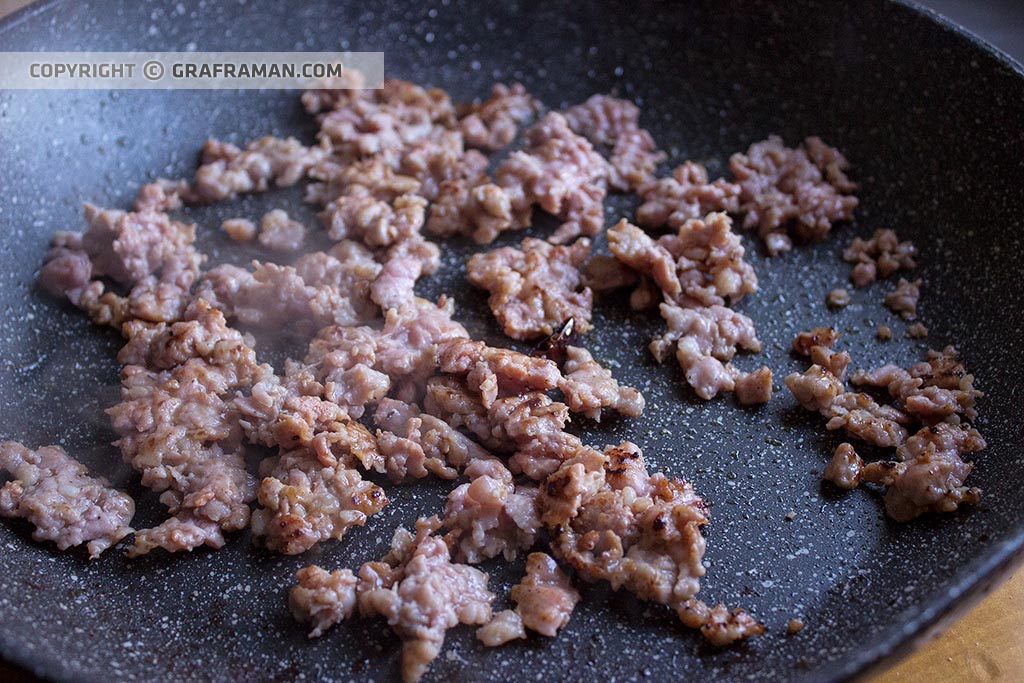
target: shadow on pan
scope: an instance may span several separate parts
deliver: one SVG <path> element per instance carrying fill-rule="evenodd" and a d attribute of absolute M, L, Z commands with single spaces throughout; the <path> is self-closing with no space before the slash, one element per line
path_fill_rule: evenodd
<path fill-rule="evenodd" d="M 775 132 L 791 143 L 816 133 L 852 159 L 862 201 L 855 224 L 837 228 L 827 240 L 769 261 L 747 241 L 763 289 L 740 306 L 758 325 L 768 363 L 780 378 L 799 364 L 786 353 L 793 333 L 812 324 L 836 325 L 859 366 L 921 358 L 923 342 L 877 342 L 874 327 L 888 323 L 901 339 L 904 325 L 879 305 L 886 284 L 855 292 L 852 305 L 838 313 L 826 310 L 824 295 L 848 277 L 838 251 L 853 237 L 887 226 L 919 244 L 926 286 L 921 311 L 933 347 L 956 342 L 987 394 L 978 426 L 989 441 L 971 478 L 986 494 L 976 510 L 901 526 L 889 524 L 869 490 L 837 496 L 819 487 L 820 471 L 837 440 L 782 392 L 762 410 L 740 411 L 727 399 L 702 404 L 684 389 L 676 370 L 653 364 L 644 348 L 658 321 L 627 315 L 617 301 L 599 303 L 586 344 L 647 395 L 647 415 L 602 429 L 583 424 L 592 440 L 630 438 L 642 446 L 654 468 L 687 476 L 713 505 L 703 598 L 746 606 L 768 625 L 770 633 L 738 647 L 712 651 L 664 610 L 593 585 L 562 635 L 485 652 L 468 628 L 453 629 L 428 681 L 531 680 L 555 672 L 564 681 L 653 679 L 839 681 L 906 649 L 928 628 L 1009 570 L 1024 539 L 1019 398 L 1022 296 L 1024 81 L 1019 66 L 964 33 L 910 6 L 879 2 L 574 3 L 560 0 L 509 4 L 332 2 L 163 3 L 117 2 L 39 3 L 0 26 L 5 50 L 385 50 L 389 74 L 447 88 L 457 100 L 484 95 L 493 81 L 521 81 L 552 108 L 606 91 L 639 101 L 647 126 L 677 162 L 691 157 L 720 172 L 730 153 Z M 159 504 L 134 486 L 109 443 L 114 436 L 100 413 L 116 393 L 118 340 L 39 294 L 31 284 L 52 232 L 81 227 L 81 202 L 126 207 L 139 184 L 156 175 L 187 176 L 207 135 L 239 142 L 265 134 L 313 134 L 293 92 L 2 92 L 0 101 L 0 299 L 7 322 L 0 330 L 2 437 L 58 444 L 138 494 L 142 521 L 159 519 Z M 270 556 L 239 535 L 220 551 L 127 560 L 113 552 L 96 562 L 30 542 L 22 524 L 0 525 L 0 649 L 5 657 L 50 680 L 259 680 L 395 678 L 398 643 L 382 622 L 346 622 L 320 641 L 308 641 L 287 613 L 285 598 L 294 570 L 309 563 L 349 567 L 380 555 L 394 527 L 437 510 L 447 487 L 435 482 L 388 491 L 395 503 L 364 527 L 299 559 Z M 474 330 L 494 331 L 479 294 L 466 290 L 460 266 L 470 247 L 452 243 L 446 275 L 427 283 L 424 294 L 455 293 L 460 317 Z M 253 215 L 278 204 L 305 216 L 297 194 L 284 192 L 189 212 L 215 250 L 214 228 L 227 215 Z M 492 588 L 502 596 L 522 568 L 491 563 Z M 798 635 L 783 633 L 792 616 L 807 623 Z M 629 207 L 611 202 L 609 220 Z"/>

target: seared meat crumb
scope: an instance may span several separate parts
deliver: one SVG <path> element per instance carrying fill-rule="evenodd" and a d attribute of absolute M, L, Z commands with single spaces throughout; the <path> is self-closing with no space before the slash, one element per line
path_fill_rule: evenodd
<path fill-rule="evenodd" d="M 62 550 L 86 543 L 90 558 L 94 559 L 134 530 L 129 526 L 135 511 L 134 501 L 126 494 L 111 487 L 105 479 L 91 476 L 85 467 L 68 456 L 64 450 L 56 446 L 46 446 L 33 451 L 16 442 L 0 442 L 0 470 L 13 477 L 0 488 L 0 516 L 24 518 L 34 525 L 33 540 L 52 541 Z"/>
<path fill-rule="evenodd" d="M 241 243 L 245 243 L 253 241 L 257 235 L 257 226 L 251 221 L 244 218 L 230 218 L 222 222 L 222 229 L 234 242 Z"/>
<path fill-rule="evenodd" d="M 916 319 L 918 300 L 920 296 L 921 279 L 910 282 L 902 278 L 898 282 L 896 289 L 885 295 L 884 304 L 895 313 L 899 314 L 904 320 L 912 320 Z"/>
<path fill-rule="evenodd" d="M 507 335 L 515 339 L 526 340 L 552 334 L 566 319 L 573 318 L 577 332 L 584 332 L 590 329 L 592 294 L 589 288 L 581 287 L 579 269 L 589 256 L 591 243 L 585 237 L 568 246 L 555 246 L 541 240 L 526 237 L 519 248 L 506 247 L 472 256 L 467 265 L 467 277 L 472 284 L 490 291 L 489 306 Z"/>
<path fill-rule="evenodd" d="M 850 304 L 851 299 L 849 293 L 846 289 L 838 288 L 830 291 L 827 296 L 826 301 L 828 306 L 832 308 L 843 308 Z"/>
<path fill-rule="evenodd" d="M 700 219 L 712 212 L 727 212 L 735 214 L 739 212 L 739 186 L 721 179 L 710 182 L 706 168 L 688 160 L 674 170 L 671 177 L 662 178 L 645 183 L 637 189 L 643 201 L 636 211 L 637 224 L 651 228 L 669 227 L 676 230 L 689 220 Z"/>
<path fill-rule="evenodd" d="M 592 419 L 600 421 L 602 409 L 607 407 L 624 414 L 636 417 L 642 413 L 646 401 L 641 393 L 632 387 L 622 386 L 612 377 L 611 372 L 596 362 L 587 350 L 579 347 L 567 346 L 566 351 L 565 376 L 559 382 L 559 387 L 565 396 L 567 405 L 572 412 L 581 413 Z"/>
<path fill-rule="evenodd" d="M 862 460 L 852 445 L 848 443 L 842 443 L 837 448 L 832 458 L 824 470 L 823 478 L 840 488 L 847 489 L 855 488 L 859 483 L 861 475 L 861 470 L 864 464 Z"/>
<path fill-rule="evenodd" d="M 855 264 L 850 274 L 850 279 L 856 287 L 865 287 L 879 277 L 884 278 L 900 270 L 914 270 L 917 266 L 916 259 L 917 249 L 910 241 L 900 242 L 894 231 L 887 229 L 877 230 L 869 240 L 855 238 L 843 252 L 843 258 L 848 262 Z"/>

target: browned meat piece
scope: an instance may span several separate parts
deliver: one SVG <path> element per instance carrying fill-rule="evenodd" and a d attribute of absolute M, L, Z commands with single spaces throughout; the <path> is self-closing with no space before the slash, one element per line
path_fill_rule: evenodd
<path fill-rule="evenodd" d="M 234 242 L 243 243 L 251 242 L 256 238 L 258 231 L 256 225 L 250 220 L 243 218 L 230 218 L 222 222 L 221 228 Z"/>
<path fill-rule="evenodd" d="M 247 325 L 272 328 L 305 319 L 318 326 L 334 323 L 350 325 L 372 319 L 379 315 L 379 309 L 369 298 L 370 285 L 382 268 L 367 251 L 348 249 L 343 260 L 321 251 L 302 256 L 294 266 L 255 262 L 253 272 L 230 264 L 216 266 L 205 274 L 196 295 L 209 301 L 227 316 Z"/>
<path fill-rule="evenodd" d="M 552 400 L 541 392 L 515 394 L 495 400 L 488 411 L 488 419 L 491 424 L 491 433 L 504 440 L 515 452 L 508 462 L 513 473 L 522 473 L 535 480 L 541 481 L 559 468 L 563 462 L 577 455 L 584 447 L 579 438 L 563 430 L 570 417 L 566 405 Z"/>
<path fill-rule="evenodd" d="M 424 402 L 424 408 L 426 412 L 443 420 L 456 429 L 465 429 L 486 447 L 498 450 L 506 450 L 509 445 L 502 434 L 493 432 L 487 409 L 482 403 L 480 397 L 468 388 L 464 380 L 454 377 L 435 377 L 428 380 Z"/>
<path fill-rule="evenodd" d="M 427 201 L 421 197 L 411 194 L 398 196 L 392 203 L 370 196 L 341 196 L 333 201 L 318 216 L 327 229 L 329 237 L 336 240 L 351 239 L 358 240 L 372 247 L 387 247 L 417 235 L 424 223 Z"/>
<path fill-rule="evenodd" d="M 459 470 L 476 460 L 489 460 L 493 458 L 488 452 L 444 421 L 432 415 L 420 412 L 417 406 L 384 397 L 378 405 L 374 419 L 376 424 L 384 431 L 378 430 L 377 441 L 385 462 L 386 471 L 393 482 L 425 477 L 429 472 L 445 479 L 456 479 Z"/>
<path fill-rule="evenodd" d="M 813 347 L 818 346 L 829 348 L 833 346 L 841 334 L 832 327 L 819 326 L 806 331 L 798 333 L 792 344 L 793 350 L 800 355 L 809 356 Z"/>
<path fill-rule="evenodd" d="M 290 218 L 287 212 L 279 209 L 275 209 L 265 214 L 261 219 L 260 230 L 258 240 L 260 245 L 270 250 L 285 252 L 294 252 L 301 249 L 305 241 L 306 229 L 303 224 Z"/>
<path fill-rule="evenodd" d="M 918 301 L 920 294 L 921 280 L 910 281 L 900 278 L 895 290 L 885 295 L 884 302 L 889 309 L 898 314 L 905 320 L 912 320 L 916 318 Z"/>
<path fill-rule="evenodd" d="M 222 532 L 242 529 L 249 523 L 249 503 L 255 495 L 255 482 L 246 470 L 238 416 L 230 408 L 232 392 L 250 383 L 258 370 L 253 349 L 241 334 L 227 326 L 221 313 L 200 300 L 186 312 L 186 320 L 172 325 L 160 324 L 154 327 L 134 322 L 125 327 L 129 340 L 120 358 L 129 363 L 122 371 L 121 402 L 107 411 L 120 438 L 117 442 L 126 461 L 142 474 L 141 484 L 161 493 L 160 499 L 173 516 L 167 523 L 136 533 L 131 555 L 143 554 L 158 546 L 173 552 L 203 544 L 220 547 L 224 541 Z M 144 359 L 152 369 L 131 363 Z"/>
<path fill-rule="evenodd" d="M 659 362 L 663 362 L 674 348 L 676 358 L 684 371 L 687 381 L 700 397 L 707 400 L 713 398 L 721 391 L 735 391 L 736 380 L 744 375 L 728 362 L 739 348 L 756 352 L 760 350 L 761 343 L 757 338 L 752 321 L 742 314 L 722 306 L 688 309 L 663 303 L 660 311 L 668 326 L 667 332 L 651 341 L 650 350 Z M 761 382 L 766 377 L 763 373 L 754 381 Z"/>
<path fill-rule="evenodd" d="M 734 382 L 734 390 L 737 402 L 742 406 L 762 405 L 769 402 L 773 392 L 773 373 L 769 367 L 765 366 L 748 373 L 739 372 L 736 376 Z"/>
<path fill-rule="evenodd" d="M 293 138 L 281 139 L 268 136 L 249 143 L 244 151 L 232 144 L 210 139 L 203 148 L 202 162 L 196 171 L 194 179 L 184 198 L 189 202 L 206 203 L 232 199 L 241 194 L 267 191 L 273 184 L 279 187 L 292 186 L 305 176 L 309 169 L 323 157 L 325 150 L 321 147 L 306 147 Z"/>
<path fill-rule="evenodd" d="M 633 102 L 604 95 L 593 95 L 584 102 L 568 108 L 563 114 L 573 131 L 587 138 L 591 143 L 611 148 L 609 183 L 618 190 L 634 189 L 651 180 L 656 166 L 667 158 L 665 153 L 659 150 L 649 132 L 639 127 L 640 110 Z"/>
<path fill-rule="evenodd" d="M 896 408 L 880 405 L 866 394 L 846 391 L 842 382 L 829 370 L 815 363 L 804 373 L 792 373 L 785 378 L 785 382 L 804 409 L 818 411 L 829 420 L 825 426 L 830 430 L 843 429 L 851 436 L 882 447 L 892 447 L 902 444 L 908 434 L 903 426 L 908 420 L 907 415 Z"/>
<path fill-rule="evenodd" d="M 927 337 L 929 332 L 928 328 L 920 322 L 916 322 L 907 326 L 906 332 L 906 336 L 913 339 L 918 339 Z"/>
<path fill-rule="evenodd" d="M 885 498 L 886 511 L 890 517 L 899 522 L 907 522 L 927 512 L 954 512 L 961 504 L 976 504 L 980 498 L 980 489 L 963 485 L 974 464 L 964 462 L 961 457 L 965 453 L 978 452 L 986 447 L 985 441 L 975 429 L 942 423 L 934 426 L 926 427 L 910 438 L 896 452 L 903 462 L 880 462 L 867 464 L 862 471 L 862 480 L 888 486 Z"/>
<path fill-rule="evenodd" d="M 672 176 L 650 181 L 640 186 L 637 191 L 643 201 L 636 211 L 637 224 L 651 228 L 669 227 L 676 230 L 690 220 L 703 218 L 710 212 L 739 213 L 739 186 L 721 179 L 710 182 L 706 168 L 694 162 L 688 161 L 674 169 Z"/>
<path fill-rule="evenodd" d="M 746 215 L 743 226 L 748 229 L 757 228 L 769 254 L 773 256 L 791 248 L 791 235 L 804 239 L 818 239 L 828 233 L 835 221 L 851 220 L 858 201 L 853 194 L 857 186 L 847 178 L 848 161 L 835 149 L 827 146 L 817 137 L 808 137 L 800 148 L 786 148 L 780 138 L 771 135 L 767 140 L 751 145 L 746 154 L 735 153 L 730 160 L 730 167 L 740 187 L 740 211 Z"/>
<path fill-rule="evenodd" d="M 477 459 L 469 463 L 464 474 L 472 481 L 460 485 L 449 493 L 442 525 L 448 530 L 445 539 L 456 560 L 474 564 L 501 554 L 507 560 L 513 560 L 519 551 L 531 548 L 541 525 L 536 509 L 537 487 L 515 484 L 511 473 L 497 459 Z"/>
<path fill-rule="evenodd" d="M 204 257 L 194 248 L 195 226 L 172 221 L 163 213 L 148 211 L 134 213 L 102 209 L 86 203 L 85 216 L 90 228 L 84 233 L 57 233 L 40 273 L 40 286 L 55 296 L 66 297 L 71 303 L 87 312 L 95 323 L 119 327 L 126 319 L 139 319 L 154 322 L 171 321 L 179 318 L 190 298 L 190 289 L 198 277 Z M 125 298 L 105 291 L 103 276 L 131 289 Z"/>
<path fill-rule="evenodd" d="M 578 332 L 590 330 L 592 292 L 587 288 L 581 288 L 579 268 L 590 254 L 590 240 L 583 238 L 568 246 L 555 246 L 543 240 L 525 238 L 519 248 L 505 247 L 488 252 L 475 254 L 467 262 L 467 277 L 471 283 L 490 292 L 488 304 L 507 336 L 523 341 L 549 335 L 570 318 L 574 319 Z"/>
<path fill-rule="evenodd" d="M 517 606 L 516 610 L 521 616 L 523 625 L 531 630 L 552 638 L 567 624 L 576 605 L 580 599 L 580 595 L 572 586 L 568 578 L 551 557 L 544 553 L 536 552 L 528 556 L 525 577 L 511 589 L 511 597 Z"/>
<path fill-rule="evenodd" d="M 900 242 L 895 232 L 889 229 L 875 230 L 873 237 L 865 241 L 857 236 L 843 252 L 843 257 L 845 261 L 855 264 L 849 277 L 856 287 L 865 287 L 878 277 L 885 278 L 900 270 L 914 270 L 917 266 L 916 260 L 917 248 L 909 241 Z"/>
<path fill-rule="evenodd" d="M 468 386 L 479 392 L 483 405 L 489 408 L 499 396 L 514 396 L 529 391 L 546 391 L 557 387 L 562 376 L 554 362 L 546 359 L 528 356 L 510 349 L 491 347 L 482 342 L 465 339 L 456 339 L 438 347 L 439 366 L 441 371 L 448 374 L 465 375 Z"/>
<path fill-rule="evenodd" d="M 840 488 L 847 489 L 854 489 L 859 483 L 864 462 L 850 443 L 842 443 L 836 449 L 830 461 L 823 472 L 823 478 Z"/>
<path fill-rule="evenodd" d="M 358 471 L 351 467 L 353 457 L 336 458 L 328 451 L 300 448 L 281 452 L 279 456 L 266 459 L 260 464 L 260 472 L 263 477 L 258 496 L 260 506 L 252 514 L 252 531 L 269 549 L 286 554 L 298 554 L 329 538 L 341 539 L 349 528 L 363 525 L 369 516 L 381 510 L 388 502 L 383 490 L 371 482 L 362 479 Z"/>
<path fill-rule="evenodd" d="M 827 305 L 831 308 L 843 308 L 849 305 L 851 301 L 851 298 L 848 290 L 841 288 L 830 290 L 826 298 Z"/>
<path fill-rule="evenodd" d="M 476 636 L 486 647 L 496 647 L 517 639 L 525 639 L 527 636 L 522 618 L 516 610 L 504 610 L 494 614 L 491 621 L 477 629 Z"/>
<path fill-rule="evenodd" d="M 887 341 L 891 340 L 892 336 L 892 330 L 889 326 L 885 325 L 879 325 L 877 329 L 876 335 L 879 340 L 883 341 Z"/>
<path fill-rule="evenodd" d="M 510 193 L 513 215 L 527 215 L 534 205 L 564 221 L 548 240 L 556 244 L 565 243 L 580 235 L 593 236 L 599 233 L 604 224 L 603 204 L 610 167 L 586 139 L 572 132 L 562 114 L 551 112 L 526 130 L 527 147 L 514 152 L 497 168 L 496 177 L 499 184 Z"/>
<path fill-rule="evenodd" d="M 460 112 L 459 129 L 469 145 L 487 150 L 497 150 L 510 144 L 515 137 L 519 127 L 533 116 L 540 109 L 540 103 L 527 93 L 523 85 L 516 83 L 510 86 L 495 84 L 488 99 L 482 102 L 478 101 L 471 103 Z"/>
<path fill-rule="evenodd" d="M 308 184 L 305 198 L 307 202 L 320 205 L 328 208 L 337 200 L 344 197 L 373 199 L 389 203 L 402 196 L 421 195 L 421 182 L 416 177 L 399 173 L 381 157 L 370 157 L 350 164 L 340 163 L 335 158 L 327 157 L 310 170 L 310 176 L 318 182 Z M 331 223 L 324 221 L 329 228 Z"/>
<path fill-rule="evenodd" d="M 470 238 L 478 244 L 492 243 L 502 231 L 524 227 L 524 218 L 513 213 L 512 199 L 507 190 L 491 182 L 479 183 L 463 179 L 454 179 L 442 183 L 439 189 L 438 197 L 432 205 L 426 227 L 430 233 L 441 236 L 462 235 Z"/>
<path fill-rule="evenodd" d="M 47 446 L 32 451 L 16 441 L 0 442 L 0 470 L 11 477 L 0 489 L 0 516 L 24 518 L 36 527 L 31 537 L 37 541 L 52 541 L 62 550 L 86 543 L 90 558 L 95 558 L 134 530 L 129 526 L 135 511 L 134 501 L 126 494 L 111 487 L 107 480 L 91 475 L 86 467 L 69 457 L 61 447 Z"/>
<path fill-rule="evenodd" d="M 156 181 L 143 185 L 140 189 L 133 206 L 134 210 L 138 212 L 150 211 L 159 212 L 173 211 L 182 208 L 182 195 L 187 195 L 189 191 L 188 181 L 182 180 L 170 180 L 159 177 Z"/>
<path fill-rule="evenodd" d="M 596 292 L 610 291 L 636 284 L 641 276 L 637 272 L 613 256 L 602 254 L 595 254 L 586 262 L 580 270 L 582 284 Z"/>
<path fill-rule="evenodd" d="M 405 561 L 399 566 L 370 562 L 360 570 L 359 609 L 366 616 L 380 615 L 385 618 L 403 641 L 402 662 L 403 682 L 413 683 L 421 678 L 441 650 L 446 631 L 458 624 L 485 624 L 491 620 L 491 603 L 495 597 L 487 589 L 487 574 L 467 565 L 452 563 L 447 547 L 441 538 L 429 536 L 429 526 L 419 524 L 416 539 L 404 539 L 396 532 L 397 555 Z"/>
<path fill-rule="evenodd" d="M 458 131 L 440 130 L 403 150 L 399 167 L 401 172 L 419 180 L 421 184 L 417 193 L 432 202 L 438 197 L 441 186 L 446 182 L 457 180 L 466 180 L 476 184 L 487 182 L 486 172 L 489 162 L 485 155 L 476 150 L 466 150 L 463 137 Z"/>
<path fill-rule="evenodd" d="M 566 350 L 567 358 L 564 368 L 565 376 L 559 383 L 559 388 L 565 396 L 567 405 L 572 412 L 581 413 L 592 419 L 600 421 L 602 409 L 606 407 L 630 416 L 638 416 L 642 413 L 645 403 L 643 395 L 634 388 L 620 385 L 612 376 L 610 371 L 595 361 L 590 353 L 584 348 L 568 346 Z"/>
<path fill-rule="evenodd" d="M 728 609 L 724 604 L 719 604 L 712 608 L 700 600 L 691 599 L 678 606 L 677 611 L 683 623 L 691 628 L 699 629 L 706 640 L 711 644 L 718 647 L 724 647 L 754 635 L 762 635 L 765 631 L 765 626 L 741 608 Z"/>
<path fill-rule="evenodd" d="M 356 593 L 357 579 L 350 570 L 344 569 L 328 572 L 314 564 L 299 570 L 296 574 L 297 583 L 289 591 L 289 605 L 291 613 L 297 620 L 310 626 L 309 638 L 320 637 L 326 630 L 350 616 L 356 607 Z"/>
<path fill-rule="evenodd" d="M 869 372 L 857 371 L 850 377 L 853 384 L 886 388 L 907 412 L 927 424 L 943 421 L 959 423 L 961 416 L 972 422 L 977 416 L 976 403 L 984 394 L 973 387 L 974 378 L 957 358 L 957 350 L 953 347 L 948 347 L 941 352 L 930 350 L 927 361 L 913 365 L 908 371 L 890 364 Z"/>
<path fill-rule="evenodd" d="M 455 124 L 455 112 L 448 95 L 440 89 L 425 89 L 412 83 L 388 78 L 382 88 L 374 90 L 334 91 L 329 112 L 324 110 L 326 102 L 314 103 L 311 97 L 309 104 L 317 104 L 317 109 L 324 112 L 319 117 L 321 142 L 329 145 L 339 164 L 344 165 L 356 160 L 378 155 L 390 164 L 397 164 L 404 149 Z"/>
<path fill-rule="evenodd" d="M 677 233 L 663 236 L 655 241 L 640 229 L 624 219 L 607 232 L 610 251 L 624 264 L 650 277 L 661 289 L 666 301 L 687 307 L 722 305 L 740 300 L 744 295 L 757 290 L 757 278 L 753 269 L 744 259 L 744 248 L 739 237 L 731 229 L 731 220 L 725 213 L 712 213 L 703 220 L 691 220 L 680 226 Z"/>

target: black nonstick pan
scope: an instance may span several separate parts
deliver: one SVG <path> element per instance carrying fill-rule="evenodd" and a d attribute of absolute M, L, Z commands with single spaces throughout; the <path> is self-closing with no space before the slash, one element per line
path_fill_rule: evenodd
<path fill-rule="evenodd" d="M 426 679 L 432 681 L 847 680 L 906 650 L 931 627 L 991 587 L 1013 565 L 1024 540 L 1024 434 L 1021 421 L 1024 333 L 1024 72 L 1009 59 L 913 5 L 887 2 L 509 2 L 123 2 L 40 2 L 0 23 L 2 50 L 384 50 L 388 75 L 445 87 L 459 100 L 484 95 L 493 81 L 520 81 L 553 108 L 605 91 L 640 102 L 645 124 L 674 159 L 698 159 L 720 173 L 730 153 L 775 132 L 791 143 L 816 134 L 848 154 L 861 187 L 857 221 L 836 229 L 825 241 L 768 260 L 753 239 L 746 242 L 762 288 L 739 306 L 754 319 L 777 378 L 803 365 L 786 350 L 794 332 L 816 323 L 836 326 L 859 367 L 919 359 L 930 346 L 958 345 L 985 392 L 978 426 L 989 442 L 970 481 L 986 493 L 975 509 L 898 526 L 885 519 L 877 495 L 865 489 L 840 496 L 820 485 L 820 471 L 839 439 L 796 405 L 784 386 L 766 408 L 741 411 L 728 399 L 701 403 L 684 385 L 676 368 L 654 364 L 644 346 L 660 321 L 628 312 L 621 299 L 602 300 L 585 343 L 647 396 L 643 418 L 580 427 L 595 439 L 630 438 L 642 446 L 653 468 L 687 476 L 712 505 L 703 598 L 747 607 L 768 625 L 768 634 L 736 647 L 712 650 L 667 611 L 600 586 L 583 586 L 584 601 L 557 640 L 534 638 L 488 652 L 466 627 L 454 629 Z M 42 294 L 32 283 L 53 231 L 82 228 L 81 202 L 127 207 L 139 184 L 156 175 L 188 176 L 207 135 L 240 142 L 270 133 L 310 139 L 314 128 L 292 92 L 77 92 L 0 92 L 0 436 L 36 445 L 56 443 L 127 488 L 139 501 L 138 527 L 159 520 L 162 508 L 122 465 L 102 410 L 116 398 L 118 338 Z M 313 642 L 288 615 L 285 598 L 295 570 L 309 563 L 351 567 L 382 554 L 394 527 L 438 510 L 449 483 L 389 488 L 393 505 L 345 538 L 300 557 L 272 556 L 238 534 L 221 551 L 127 559 L 113 551 L 96 561 L 31 542 L 27 524 L 0 524 L 0 654 L 45 679 L 65 681 L 192 680 L 196 681 L 389 680 L 397 676 L 399 643 L 383 622 L 351 621 Z M 850 238 L 890 226 L 919 245 L 925 286 L 920 315 L 932 333 L 926 342 L 903 339 L 905 324 L 879 305 L 891 282 L 854 292 L 852 306 L 835 313 L 825 307 L 825 294 L 848 278 L 838 252 Z M 297 189 L 188 212 L 209 251 L 243 263 L 254 254 L 227 253 L 213 230 L 222 218 L 282 206 L 310 219 Z M 454 293 L 460 317 L 478 334 L 495 334 L 482 295 L 467 288 L 460 269 L 470 245 L 446 244 L 447 275 L 422 282 L 422 294 Z M 499 594 L 518 578 L 519 565 L 485 564 Z M 620 198 L 608 204 L 609 222 L 632 207 Z M 894 328 L 894 342 L 876 341 L 878 323 Z M 268 345 L 285 351 L 292 338 L 284 331 Z M 795 636 L 784 633 L 793 616 L 807 625 Z"/>

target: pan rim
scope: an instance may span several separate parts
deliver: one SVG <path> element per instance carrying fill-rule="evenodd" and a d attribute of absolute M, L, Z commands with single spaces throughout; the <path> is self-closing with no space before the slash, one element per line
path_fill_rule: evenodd
<path fill-rule="evenodd" d="M 829 683 L 863 680 L 892 666 L 946 629 L 1024 564 L 1024 522 L 975 566 L 963 565 L 953 582 L 946 590 L 927 603 L 913 607 L 904 612 L 902 622 L 894 626 L 881 630 L 868 646 L 852 652 L 823 680 Z M 1024 63 L 964 26 L 915 0 L 885 0 L 889 4 L 923 18 L 970 45 L 1018 78 L 1024 79 Z M 101 679 L 76 674 L 63 666 L 59 657 L 39 661 L 18 652 L 15 641 L 0 637 L 0 661 L 40 680 L 56 683 L 77 683 Z M 26 21 L 66 4 L 66 0 L 38 0 L 0 19 L 0 37 Z"/>

